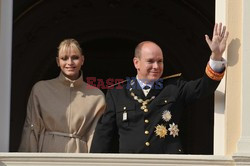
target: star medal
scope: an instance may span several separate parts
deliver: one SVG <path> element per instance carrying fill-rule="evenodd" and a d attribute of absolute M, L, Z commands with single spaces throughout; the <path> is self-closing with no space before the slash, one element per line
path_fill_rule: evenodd
<path fill-rule="evenodd" d="M 170 124 L 169 125 L 168 131 L 169 130 L 170 131 L 170 135 L 174 136 L 172 137 L 178 136 L 179 128 L 178 130 L 178 125 L 177 125 L 174 123 Z"/>
<path fill-rule="evenodd" d="M 155 128 L 156 137 L 157 136 L 159 136 L 161 138 L 165 138 L 166 134 L 167 136 L 167 131 L 166 127 L 162 124 L 163 125 L 157 125 Z"/>
<path fill-rule="evenodd" d="M 167 122 L 171 120 L 172 116 L 170 111 L 169 110 L 165 110 L 162 114 L 162 119 Z"/>

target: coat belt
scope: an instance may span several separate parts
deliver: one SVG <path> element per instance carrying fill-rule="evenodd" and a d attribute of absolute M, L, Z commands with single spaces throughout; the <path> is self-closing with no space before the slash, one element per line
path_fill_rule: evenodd
<path fill-rule="evenodd" d="M 75 134 L 67 133 L 52 131 L 46 131 L 47 134 L 51 135 L 64 136 L 62 137 L 76 138 L 80 139 L 86 142 L 87 140 L 83 137 L 81 137 Z"/>

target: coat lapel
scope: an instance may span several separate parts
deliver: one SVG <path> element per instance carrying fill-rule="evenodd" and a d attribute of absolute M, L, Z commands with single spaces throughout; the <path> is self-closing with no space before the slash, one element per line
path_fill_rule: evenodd
<path fill-rule="evenodd" d="M 138 79 L 132 79 L 134 80 L 130 80 L 129 85 L 129 86 L 128 90 L 130 94 L 131 92 L 135 93 L 135 95 L 144 100 L 146 99 L 150 99 L 152 96 L 156 96 L 161 92 L 162 88 L 163 87 L 158 85 L 159 83 L 160 82 L 155 82 L 153 86 L 149 92 L 147 96 L 145 96 L 142 89 L 137 80 Z M 132 87 L 132 92 L 131 90 Z"/>
<path fill-rule="evenodd" d="M 140 98 L 145 99 L 145 96 L 143 92 L 141 87 L 136 79 L 132 79 L 134 80 L 130 80 L 128 90 L 127 88 L 128 92 L 129 93 L 133 92 L 134 94 Z"/>
<path fill-rule="evenodd" d="M 148 99 L 152 97 L 152 96 L 156 96 L 155 97 L 160 93 L 162 89 L 158 88 L 155 88 L 159 86 L 155 86 L 156 82 L 151 89 L 146 97 Z"/>

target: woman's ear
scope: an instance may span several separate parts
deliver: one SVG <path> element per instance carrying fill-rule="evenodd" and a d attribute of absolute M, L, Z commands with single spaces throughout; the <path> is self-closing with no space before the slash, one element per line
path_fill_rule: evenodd
<path fill-rule="evenodd" d="M 56 62 L 58 67 L 60 67 L 59 58 L 60 57 L 56 57 Z"/>
<path fill-rule="evenodd" d="M 85 61 L 84 56 L 83 54 L 82 57 L 82 64 L 81 65 L 85 64 L 84 63 L 84 59 Z"/>

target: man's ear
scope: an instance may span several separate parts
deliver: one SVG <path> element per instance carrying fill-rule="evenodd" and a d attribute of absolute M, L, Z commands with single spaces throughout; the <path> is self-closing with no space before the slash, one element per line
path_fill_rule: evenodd
<path fill-rule="evenodd" d="M 133 60 L 134 65 L 137 70 L 139 69 L 139 59 L 136 57 L 134 57 Z"/>
<path fill-rule="evenodd" d="M 59 58 L 60 57 L 56 57 L 56 62 L 58 66 L 59 67 L 60 67 Z"/>

